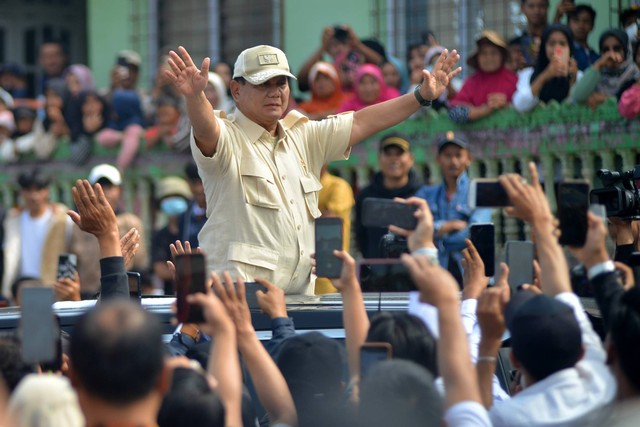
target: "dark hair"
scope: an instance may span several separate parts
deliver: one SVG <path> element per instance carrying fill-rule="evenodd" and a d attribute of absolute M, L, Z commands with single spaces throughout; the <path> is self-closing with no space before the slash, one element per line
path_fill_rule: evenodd
<path fill-rule="evenodd" d="M 12 297 L 14 301 L 17 299 L 19 292 L 21 288 L 25 283 L 30 284 L 41 284 L 40 278 L 32 277 L 22 276 L 17 278 L 11 285 L 11 291 Z"/>
<path fill-rule="evenodd" d="M 362 44 L 363 44 L 377 53 L 382 57 L 382 63 L 387 62 L 387 54 L 384 45 L 374 38 L 368 38 L 366 39 L 361 39 Z M 379 63 L 374 65 L 380 65 Z"/>
<path fill-rule="evenodd" d="M 173 370 L 172 382 L 170 391 L 165 395 L 157 417 L 159 427 L 187 426 L 200 427 L 223 427 L 225 419 L 225 409 L 219 395 L 210 388 L 205 377 L 192 369 L 179 367 Z"/>
<path fill-rule="evenodd" d="M 386 342 L 392 345 L 392 354 L 394 359 L 400 359 L 409 360 L 420 365 L 429 371 L 434 377 L 438 377 L 437 358 L 437 341 L 421 319 L 411 314 L 403 313 L 381 312 L 372 319 L 367 336 L 366 342 Z"/>
<path fill-rule="evenodd" d="M 527 1 L 528 0 L 521 0 L 521 4 L 524 5 Z M 549 0 L 546 0 L 547 5 L 549 5 Z"/>
<path fill-rule="evenodd" d="M 623 10 L 619 13 L 619 22 L 621 26 L 623 26 L 625 21 L 629 20 L 630 19 L 635 16 L 636 17 L 639 15 L 640 11 L 637 9 L 628 8 Z"/>
<path fill-rule="evenodd" d="M 23 189 L 27 189 L 33 187 L 40 189 L 47 188 L 50 184 L 50 177 L 44 172 L 39 168 L 38 167 L 26 172 L 22 172 L 19 176 L 17 182 L 19 186 Z"/>
<path fill-rule="evenodd" d="M 566 25 L 560 24 L 552 24 L 546 27 L 541 38 L 540 49 L 534 69 L 530 81 L 533 82 L 546 68 L 549 64 L 550 60 L 546 53 L 546 45 L 551 35 L 555 32 L 560 32 L 566 37 L 569 48 L 570 56 L 574 56 L 574 46 L 572 33 Z M 570 82 L 568 77 L 554 77 L 545 83 L 540 91 L 539 98 L 541 101 L 546 102 L 553 100 L 560 102 L 567 98 L 570 88 Z"/>
<path fill-rule="evenodd" d="M 590 5 L 586 4 L 579 4 L 571 11 L 567 13 L 568 20 L 578 19 L 577 18 L 580 13 L 587 12 L 591 18 L 592 24 L 595 24 L 596 15 L 597 15 L 596 11 Z"/>
<path fill-rule="evenodd" d="M 629 39 L 627 33 L 623 30 L 616 28 L 610 28 L 601 33 L 599 40 L 598 46 L 600 51 L 602 51 L 602 46 L 605 40 L 610 37 L 614 37 L 619 41 L 622 46 L 624 58 L 626 60 L 628 54 L 629 46 Z"/>
<path fill-rule="evenodd" d="M 359 417 L 361 425 L 374 427 L 396 425 L 405 427 L 422 426 L 438 426 L 442 425 L 443 406 L 442 399 L 434 385 L 434 377 L 423 367 L 411 361 L 398 359 L 384 361 L 376 364 L 362 381 L 360 387 L 360 398 Z"/>
<path fill-rule="evenodd" d="M 10 394 L 15 389 L 20 381 L 27 375 L 36 372 L 35 365 L 25 363 L 22 358 L 20 344 L 19 340 L 13 335 L 9 335 L 0 337 L 0 373 L 5 382 Z"/>
<path fill-rule="evenodd" d="M 190 181 L 201 181 L 201 178 L 199 174 L 197 165 L 193 161 L 189 161 L 185 166 L 184 172 L 185 171 L 186 178 Z"/>
<path fill-rule="evenodd" d="M 634 388 L 640 390 L 640 364 L 637 363 L 640 358 L 640 346 L 637 345 L 640 338 L 640 288 L 634 287 L 623 294 L 618 305 L 612 312 L 609 330 L 612 343 L 615 348 L 621 370 Z"/>
<path fill-rule="evenodd" d="M 75 325 L 71 336 L 70 357 L 73 368 L 83 387 L 91 394 L 112 404 L 127 404 L 135 402 L 147 396 L 156 385 L 162 373 L 164 365 L 164 349 L 162 341 L 162 328 L 158 319 L 138 305 L 126 299 L 117 299 L 99 304 L 81 317 Z"/>

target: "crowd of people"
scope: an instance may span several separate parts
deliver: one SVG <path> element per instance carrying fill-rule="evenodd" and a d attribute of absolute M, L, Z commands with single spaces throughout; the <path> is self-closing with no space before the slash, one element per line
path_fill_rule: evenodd
<path fill-rule="evenodd" d="M 409 50 L 406 62 L 388 56 L 376 40 L 360 40 L 349 26 L 328 27 L 323 33 L 321 44 L 294 76 L 283 50 L 262 44 L 242 51 L 233 66 L 195 61 L 184 46 L 168 52 L 159 68 L 154 89 L 147 95 L 136 88 L 141 61 L 137 52 L 120 51 L 112 71 L 112 86 L 105 94 L 97 90 L 87 66 L 66 64 L 60 43 L 44 43 L 40 58 L 45 77 L 36 89 L 45 97 L 42 106 L 26 98 L 28 91 L 3 70 L 0 120 L 15 121 L 29 109 L 33 130 L 2 141 L 2 153 L 50 156 L 65 136 L 74 162 L 87 162 L 93 144 L 121 147 L 114 164 L 98 164 L 72 188 L 73 208 L 50 201 L 47 167 L 25 168 L 17 178 L 22 204 L 2 212 L 1 294 L 6 304 L 21 305 L 25 288 L 50 287 L 56 301 L 95 300 L 96 305 L 79 318 L 70 334 L 62 330 L 56 362 L 27 363 L 20 350 L 30 331 L 0 337 L 0 426 L 68 425 L 205 426 L 447 425 L 454 426 L 632 426 L 640 419 L 639 347 L 640 295 L 629 266 L 640 235 L 635 222 L 614 218 L 604 221 L 589 212 L 585 246 L 568 248 L 583 267 L 603 321 L 600 337 L 572 288 L 568 262 L 558 240 L 557 222 L 549 206 L 534 163 L 528 165 L 529 180 L 513 173 L 498 177 L 511 203 L 505 213 L 527 223 L 535 249 L 535 280 L 517 290 L 509 285 L 509 267 L 504 263 L 494 278 L 486 277 L 483 259 L 469 237 L 470 224 L 491 222 L 491 209 L 469 207 L 470 142 L 451 130 L 435 143 L 442 184 L 424 186 L 413 169 L 412 138 L 396 132 L 383 132 L 425 108 L 444 107 L 457 124 L 480 119 L 507 105 L 526 112 L 541 102 L 573 100 L 594 106 L 615 95 L 622 115 L 633 119 L 638 113 L 637 29 L 623 13 L 620 29 L 609 29 L 600 36 L 599 55 L 585 43 L 596 18 L 591 6 L 561 1 L 551 25 L 547 25 L 548 0 L 521 0 L 528 25 L 524 34 L 508 42 L 496 31 L 483 30 L 467 63 L 475 71 L 461 83 L 458 52 L 439 46 L 433 34 Z M 397 257 L 409 272 L 420 302 L 437 310 L 431 318 L 397 311 L 368 316 L 350 244 L 351 210 L 355 207 L 353 226 L 357 248 L 364 258 Z M 163 341 L 160 320 L 132 300 L 127 272 L 141 272 L 145 292 L 175 295 L 176 256 L 202 252 L 210 278 L 204 291 L 187 296 L 188 304 L 202 308 L 203 321 L 180 324 L 168 343 Z M 148 148 L 159 143 L 192 153 L 183 175 L 164 177 L 155 187 L 155 206 L 165 222 L 148 237 L 139 217 L 122 209 L 122 185 L 142 143 Z M 341 296 L 344 345 L 317 332 L 297 334 L 284 295 L 309 295 L 335 291 Z M 380 170 L 355 196 L 349 183 L 327 172 L 327 163 L 348 158 L 354 144 L 379 133 L 378 158 Z M 322 216 L 343 219 L 343 246 L 332 254 L 343 264 L 340 278 L 315 278 L 314 222 Z M 415 208 L 416 229 L 364 226 L 365 201 L 373 196 Z M 256 282 L 263 287 L 250 296 L 271 320 L 272 338 L 261 344 L 254 329 L 244 283 Z M 514 371 L 512 384 L 501 384 L 495 371 L 505 345 Z M 386 349 L 387 359 L 365 370 L 360 352 L 368 346 Z M 289 90 L 294 81 L 311 96 L 298 104 Z M 615 264 L 605 248 L 609 232 L 616 242 Z M 76 259 L 70 274 L 61 274 L 60 262 Z"/>

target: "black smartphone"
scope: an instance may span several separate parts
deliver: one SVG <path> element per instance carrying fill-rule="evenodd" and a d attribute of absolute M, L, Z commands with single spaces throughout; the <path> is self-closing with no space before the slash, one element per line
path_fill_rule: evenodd
<path fill-rule="evenodd" d="M 415 285 L 407 268 L 399 258 L 382 258 L 380 259 L 359 259 L 356 264 L 356 269 L 362 292 L 408 292 L 418 290 Z"/>
<path fill-rule="evenodd" d="M 507 241 L 505 247 L 505 261 L 509 268 L 509 275 L 508 279 L 512 295 L 524 284 L 533 284 L 534 276 L 533 262 L 534 260 L 534 246 L 532 241 Z"/>
<path fill-rule="evenodd" d="M 392 199 L 374 198 L 367 198 L 363 200 L 362 213 L 362 222 L 365 227 L 377 227 L 386 228 L 390 225 L 395 225 L 403 229 L 412 230 L 416 228 L 417 224 L 417 220 L 415 216 L 416 206 L 412 205 L 393 201 Z"/>
<path fill-rule="evenodd" d="M 322 217 L 315 220 L 315 248 L 316 274 L 318 277 L 339 278 L 342 270 L 342 261 L 333 254 L 333 250 L 342 250 L 343 246 L 343 222 L 341 218 L 333 217 Z"/>
<path fill-rule="evenodd" d="M 141 274 L 138 272 L 133 272 L 127 271 L 128 284 L 129 288 L 129 294 L 131 299 L 137 302 L 141 302 Z"/>
<path fill-rule="evenodd" d="M 494 276 L 495 272 L 495 229 L 493 223 L 485 223 L 483 224 L 471 224 L 470 229 L 470 239 L 476 248 L 480 257 L 484 264 L 485 276 L 490 277 Z"/>
<path fill-rule="evenodd" d="M 381 361 L 387 360 L 392 358 L 392 348 L 390 344 L 385 342 L 369 342 L 362 345 L 360 349 L 360 377 L 361 381 L 365 377 L 372 366 Z"/>
<path fill-rule="evenodd" d="M 27 363 L 34 363 L 51 362 L 56 359 L 57 339 L 59 339 L 59 328 L 54 319 L 54 314 L 52 308 L 54 301 L 53 289 L 49 287 L 40 287 L 36 288 L 23 288 L 21 291 L 21 312 L 20 329 L 22 353 L 23 360 Z"/>
<path fill-rule="evenodd" d="M 75 279 L 75 274 L 77 270 L 77 258 L 76 254 L 66 253 L 59 255 L 58 263 L 57 276 L 55 276 L 59 279 L 65 279 L 63 278 Z"/>
<path fill-rule="evenodd" d="M 473 209 L 477 207 L 505 207 L 511 205 L 509 198 L 504 188 L 497 179 L 473 179 L 470 184 L 468 196 L 468 203 L 470 208 Z"/>
<path fill-rule="evenodd" d="M 188 303 L 186 299 L 187 295 L 200 292 L 206 294 L 206 265 L 205 258 L 202 254 L 196 253 L 179 255 L 174 258 L 174 262 L 176 269 L 176 289 L 177 321 L 184 323 L 203 323 L 205 319 L 201 307 L 197 305 L 192 305 Z"/>
<path fill-rule="evenodd" d="M 588 228 L 588 222 L 587 215 L 589 208 L 589 185 L 585 182 L 562 182 L 558 184 L 557 197 L 557 201 L 559 225 L 561 233 L 559 240 L 559 244 L 575 247 L 581 247 L 585 244 Z"/>
<path fill-rule="evenodd" d="M 267 288 L 259 283 L 255 282 L 245 282 L 245 296 L 248 306 L 250 310 L 259 310 L 260 308 L 256 295 L 256 292 L 259 290 L 264 292 L 264 293 L 268 292 Z"/>

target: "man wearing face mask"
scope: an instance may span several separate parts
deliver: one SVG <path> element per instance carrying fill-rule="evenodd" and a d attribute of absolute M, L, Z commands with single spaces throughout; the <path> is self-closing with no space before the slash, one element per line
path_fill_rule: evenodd
<path fill-rule="evenodd" d="M 170 176 L 161 180 L 157 188 L 157 199 L 160 210 L 167 220 L 166 226 L 154 232 L 152 239 L 151 259 L 154 277 L 157 282 L 163 282 L 164 295 L 170 295 L 174 294 L 172 273 L 167 266 L 166 261 L 171 260 L 171 256 L 169 245 L 177 240 L 181 240 L 180 217 L 188 210 L 189 206 L 188 202 L 192 197 L 192 193 L 187 182 L 183 179 L 175 176 Z"/>

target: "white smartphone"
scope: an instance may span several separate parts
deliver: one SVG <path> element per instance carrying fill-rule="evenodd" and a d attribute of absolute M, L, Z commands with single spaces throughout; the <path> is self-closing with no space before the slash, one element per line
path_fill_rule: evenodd
<path fill-rule="evenodd" d="M 497 178 L 480 178 L 478 179 L 473 179 L 470 183 L 468 198 L 468 202 L 469 208 L 473 209 L 480 207 L 496 208 L 510 206 L 511 204 L 508 196 L 505 190 L 500 183 Z"/>

